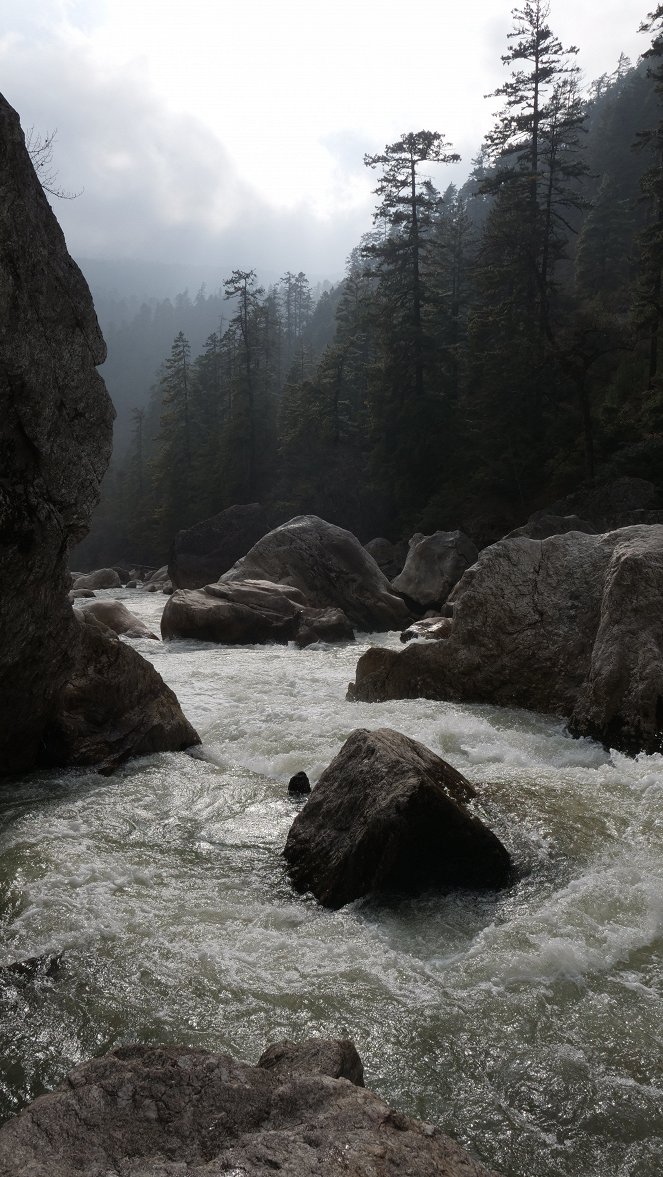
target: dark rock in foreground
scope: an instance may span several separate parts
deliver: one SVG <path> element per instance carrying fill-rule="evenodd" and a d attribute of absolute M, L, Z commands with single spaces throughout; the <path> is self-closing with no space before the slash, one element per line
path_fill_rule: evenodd
<path fill-rule="evenodd" d="M 418 742 L 390 729 L 358 730 L 352 733 L 337 756 L 323 773 L 310 798 L 293 823 L 284 852 L 292 882 L 299 891 L 310 890 L 323 905 L 337 908 L 365 895 L 388 891 L 416 892 L 429 887 L 501 888 L 511 880 L 511 859 L 500 841 L 467 807 L 476 796 L 474 788 L 454 768 Z"/>
<path fill-rule="evenodd" d="M 372 648 L 360 659 L 348 697 L 368 701 L 414 697 L 511 705 L 567 716 L 575 734 L 588 735 L 628 752 L 663 751 L 663 526 L 632 526 L 597 536 L 574 531 L 537 541 L 525 538 L 506 539 L 485 550 L 452 593 L 454 612 L 452 629 L 445 642 L 413 643 L 400 653 Z"/>
<path fill-rule="evenodd" d="M 292 795 L 305 795 L 310 794 L 311 790 L 310 782 L 307 774 L 303 771 L 299 771 L 292 776 L 288 783 L 288 793 Z"/>
<path fill-rule="evenodd" d="M 63 236 L 31 164 L 17 114 L 0 95 L 0 704 L 0 774 L 28 770 L 37 760 L 42 735 L 72 666 L 71 644 L 75 625 L 67 595 L 70 586 L 68 547 L 85 534 L 111 452 L 113 408 L 96 366 L 104 361 L 106 352 L 86 282 L 68 253 Z"/>
<path fill-rule="evenodd" d="M 366 631 L 381 631 L 403 628 L 410 617 L 405 603 L 393 592 L 389 583 L 373 559 L 352 533 L 312 515 L 296 517 L 265 535 L 244 558 L 220 578 L 222 584 L 249 579 L 267 580 L 300 589 L 308 605 L 314 608 L 334 607 L 343 611 L 352 625 Z"/>
<path fill-rule="evenodd" d="M 214 516 L 177 533 L 172 546 L 168 567 L 168 573 L 174 588 L 197 589 L 216 581 L 240 559 L 273 527 L 275 520 L 264 507 L 257 503 L 234 505 Z"/>
<path fill-rule="evenodd" d="M 44 734 L 40 763 L 52 766 L 99 766 L 100 771 L 111 771 L 129 758 L 161 751 L 178 751 L 200 743 L 198 735 L 183 714 L 175 695 L 148 661 L 114 635 L 100 629 L 94 617 L 86 618 L 83 611 L 76 627 L 75 664 L 60 702 L 60 708 Z"/>
<path fill-rule="evenodd" d="M 0 1130 L 0 1177 L 229 1177 L 261 1177 L 276 1171 L 287 1177 L 489 1177 L 491 1173 L 435 1127 L 396 1112 L 374 1094 L 360 1086 L 361 1063 L 352 1043 L 309 1040 L 299 1045 L 285 1042 L 268 1048 L 256 1067 L 234 1061 L 228 1056 L 180 1046 L 126 1046 L 76 1067 L 57 1091 L 41 1097 Z"/>

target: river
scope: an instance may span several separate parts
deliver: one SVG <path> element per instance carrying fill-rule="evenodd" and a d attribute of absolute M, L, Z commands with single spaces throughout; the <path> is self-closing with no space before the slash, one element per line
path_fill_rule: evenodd
<path fill-rule="evenodd" d="M 663 1161 L 663 953 L 663 757 L 643 755 L 634 760 L 567 736 L 560 722 L 525 712 L 415 700 L 371 705 L 344 701 L 358 656 L 370 643 L 400 644 L 392 633 L 340 647 L 223 647 L 191 642 L 133 642 L 173 687 L 204 742 L 194 754 L 161 754 L 130 763 L 108 779 L 84 770 L 35 774 L 10 782 L 0 790 L 0 963 L 50 952 L 65 953 L 56 977 L 0 986 L 0 1115 L 4 1118 L 53 1085 L 78 1061 L 128 1041 L 174 1041 L 224 1051 L 254 1062 L 269 1041 L 313 1035 L 352 1036 L 364 1061 L 367 1085 L 403 1111 L 437 1123 L 504 1177 L 660 1177 Z M 287 798 L 287 778 L 302 768 L 315 781 L 353 728 L 390 726 L 425 743 L 478 784 L 493 826 L 515 856 L 520 876 L 510 891 L 487 897 L 464 893 L 432 894 L 387 905 L 367 900 L 332 913 L 290 890 L 280 854 L 299 803 Z M 165 597 L 124 589 L 113 593 L 156 629 Z"/>

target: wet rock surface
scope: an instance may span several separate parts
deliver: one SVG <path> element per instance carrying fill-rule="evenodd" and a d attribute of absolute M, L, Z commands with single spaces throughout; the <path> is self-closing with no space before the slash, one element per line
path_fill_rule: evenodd
<path fill-rule="evenodd" d="M 409 619 L 408 609 L 402 599 L 396 595 L 379 567 L 353 534 L 314 516 L 297 516 L 264 536 L 242 560 L 220 578 L 221 583 L 257 579 L 293 586 L 301 591 L 308 605 L 314 608 L 334 607 L 342 610 L 353 626 L 366 631 L 383 631 L 403 628 Z"/>
<path fill-rule="evenodd" d="M 663 743 L 663 670 L 662 593 L 663 526 L 633 526 L 596 536 L 575 531 L 538 541 L 522 538 L 504 540 L 483 551 L 477 563 L 462 578 L 451 597 L 454 608 L 453 627 L 445 642 L 411 643 L 401 653 L 371 648 L 360 660 L 348 697 L 370 701 L 414 697 L 515 705 L 568 717 L 575 733 L 591 735 L 626 751 L 659 751 Z"/>
<path fill-rule="evenodd" d="M 125 1046 L 78 1066 L 56 1092 L 43 1096 L 0 1130 L 0 1177 L 132 1177 L 260 1177 L 275 1171 L 286 1177 L 431 1177 L 490 1177 L 490 1172 L 432 1125 L 408 1118 L 359 1085 L 362 1065 L 352 1043 L 309 1040 L 299 1045 L 287 1042 L 269 1047 L 256 1067 L 240 1063 L 227 1056 L 180 1046 Z"/>
<path fill-rule="evenodd" d="M 476 799 L 476 791 L 460 773 L 420 743 L 388 728 L 371 731 L 359 729 L 352 733 L 321 778 L 291 827 L 284 852 L 290 877 L 297 890 L 310 890 L 322 905 L 337 908 L 365 895 L 391 891 L 413 893 L 429 887 L 499 888 L 510 882 L 512 862 L 500 841 L 467 806 Z"/>

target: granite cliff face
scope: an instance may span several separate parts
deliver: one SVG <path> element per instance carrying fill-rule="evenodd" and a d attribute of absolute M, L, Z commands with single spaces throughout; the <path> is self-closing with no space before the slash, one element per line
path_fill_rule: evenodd
<path fill-rule="evenodd" d="M 64 237 L 32 167 L 17 114 L 0 95 L 0 701 L 3 719 L 0 729 L 0 774 L 19 772 L 49 761 L 43 749 L 45 731 L 62 712 L 64 687 L 85 656 L 80 633 L 68 601 L 68 551 L 85 534 L 111 453 L 114 408 L 96 366 L 104 362 L 106 351 L 87 284 L 68 253 Z"/>

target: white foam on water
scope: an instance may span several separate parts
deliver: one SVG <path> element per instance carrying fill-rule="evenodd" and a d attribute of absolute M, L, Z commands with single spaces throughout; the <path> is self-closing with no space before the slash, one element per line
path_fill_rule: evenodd
<path fill-rule="evenodd" d="M 0 921 L 3 961 L 66 949 L 60 975 L 44 988 L 15 984 L 0 1001 L 8 1048 L 22 1063 L 0 1082 L 5 1109 L 56 1082 L 70 1064 L 122 1040 L 183 1041 L 256 1059 L 268 1040 L 317 1034 L 353 1036 L 365 1061 L 368 1082 L 399 1107 L 440 1124 L 509 1177 L 652 1177 L 659 1172 L 660 1068 L 655 1028 L 663 1016 L 661 941 L 663 902 L 663 757 L 610 755 L 589 740 L 571 741 L 560 721 L 523 712 L 413 700 L 369 705 L 344 700 L 358 657 L 369 642 L 399 647 L 398 635 L 379 635 L 351 646 L 225 648 L 191 642 L 132 642 L 174 689 L 205 742 L 194 754 L 158 755 L 127 765 L 111 779 L 88 773 L 41 774 L 0 795 Z M 522 873 L 511 889 L 495 896 L 431 894 L 386 905 L 368 901 L 330 913 L 289 887 L 280 852 L 299 804 L 287 798 L 286 781 L 303 768 L 314 782 L 354 728 L 392 726 L 442 754 L 478 785 L 481 811 L 514 853 Z M 125 601 L 157 632 L 164 596 L 122 591 Z"/>

